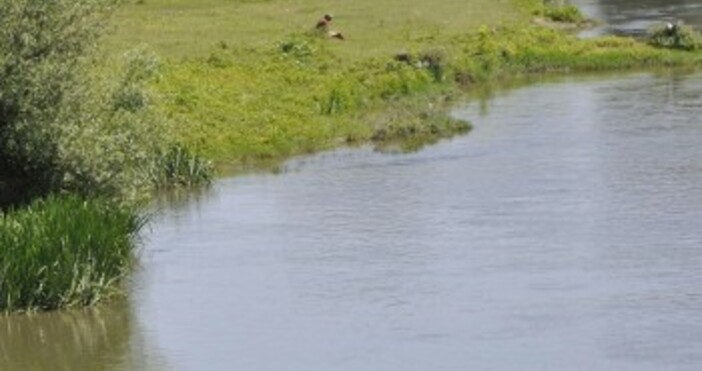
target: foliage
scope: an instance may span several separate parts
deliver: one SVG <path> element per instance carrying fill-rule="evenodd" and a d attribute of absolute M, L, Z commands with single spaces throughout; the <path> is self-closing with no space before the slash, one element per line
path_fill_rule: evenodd
<path fill-rule="evenodd" d="M 51 198 L 5 214 L 0 221 L 0 308 L 36 307 L 44 309 L 93 303 L 114 290 L 127 267 L 133 234 L 142 224 L 128 205 L 146 197 L 153 188 L 208 183 L 214 170 L 208 159 L 226 163 L 283 157 L 361 141 L 409 150 L 470 129 L 470 125 L 447 117 L 441 99 L 503 79 L 532 74 L 658 66 L 702 64 L 701 54 L 655 48 L 631 39 L 612 37 L 584 41 L 554 30 L 518 23 L 507 26 L 486 25 L 466 34 L 480 17 L 463 22 L 453 5 L 437 9 L 441 26 L 449 19 L 448 31 L 429 22 L 420 27 L 407 27 L 411 15 L 384 18 L 358 17 L 367 28 L 349 28 L 349 43 L 333 43 L 298 32 L 254 32 L 256 41 L 231 42 L 232 37 L 245 37 L 250 33 L 217 34 L 218 46 L 208 55 L 163 63 L 144 49 L 129 53 L 119 62 L 100 63 L 93 49 L 114 3 L 110 0 L 0 0 L 0 193 L 0 203 L 10 191 L 29 190 L 29 195 L 9 195 L 10 202 L 18 197 L 70 192 L 97 198 L 89 202 L 75 196 Z M 577 19 L 572 8 L 544 4 L 541 0 L 513 0 L 557 20 Z M 264 14 L 280 14 L 278 1 L 235 3 L 244 10 L 265 10 Z M 172 2 L 193 8 L 190 15 L 210 6 L 186 0 Z M 242 27 L 270 26 L 269 17 L 254 17 L 255 24 L 244 22 Z M 164 6 L 164 0 L 142 2 L 140 12 Z M 495 2 L 479 0 L 488 9 L 495 9 Z M 188 30 L 187 34 L 198 46 L 203 43 Z M 404 57 L 398 58 L 398 50 L 410 50 Z M 437 7 L 431 1 L 416 6 Z M 309 16 L 298 9 L 297 18 Z M 408 6 L 392 6 L 403 12 Z"/>
<path fill-rule="evenodd" d="M 92 304 L 118 293 L 121 281 L 131 265 L 134 237 L 145 221 L 132 210 L 120 207 L 109 201 L 97 199 L 87 200 L 74 196 L 50 196 L 45 199 L 35 201 L 27 207 L 0 216 L 0 310 L 40 309 L 44 310 Z"/>
<path fill-rule="evenodd" d="M 151 183 L 155 185 L 159 188 L 168 188 L 174 186 L 192 187 L 211 183 L 214 171 L 213 164 L 209 161 L 204 159 L 200 156 L 194 154 L 184 146 L 175 144 L 159 156 L 151 174 Z"/>
<path fill-rule="evenodd" d="M 277 47 L 282 54 L 297 61 L 299 63 L 303 63 L 310 62 L 319 51 L 319 38 L 299 35 L 293 35 L 277 43 Z"/>
<path fill-rule="evenodd" d="M 385 102 L 428 89 L 434 80 L 431 70 L 388 60 L 373 60 L 346 66 L 339 64 L 324 44 L 311 46 L 305 39 L 297 39 L 294 43 L 286 39 L 271 49 L 258 51 L 232 49 L 228 51 L 231 62 L 228 67 L 212 67 L 205 60 L 174 63 L 155 86 L 163 98 L 163 111 L 170 112 L 179 124 L 176 128 L 177 138 L 189 148 L 222 162 L 241 161 L 262 158 L 274 158 L 331 147 L 341 140 L 370 138 L 372 130 L 354 117 L 360 111 L 377 107 Z M 306 51 L 299 55 L 296 50 Z"/>
<path fill-rule="evenodd" d="M 125 200 L 141 199 L 150 189 L 148 174 L 155 163 L 157 155 L 163 146 L 162 136 L 166 129 L 165 122 L 153 111 L 147 108 L 150 100 L 143 87 L 146 76 L 141 69 L 143 55 L 130 55 L 125 63 L 124 68 L 118 69 L 110 76 L 100 75 L 87 77 L 79 82 L 76 87 L 66 94 L 68 98 L 63 104 L 57 116 L 53 141 L 57 146 L 54 172 L 60 176 L 56 187 L 87 195 L 106 195 Z"/>
<path fill-rule="evenodd" d="M 143 50 L 127 53 L 120 62 L 111 64 L 98 60 L 96 43 L 117 0 L 0 0 L 0 150 L 0 207 L 7 209 L 53 193 L 59 194 L 72 193 L 80 196 L 54 197 L 34 202 L 26 208 L 8 211 L 0 218 L 0 310 L 18 310 L 26 308 L 53 309 L 66 306 L 92 304 L 111 294 L 128 267 L 133 236 L 142 223 L 131 206 L 148 197 L 153 188 L 209 182 L 213 169 L 194 152 L 179 146 L 170 133 L 172 124 L 156 108 L 157 97 L 146 86 L 159 78 L 161 67 L 154 55 Z"/>
<path fill-rule="evenodd" d="M 402 54 L 356 61 L 341 61 L 333 51 L 336 44 L 320 42 L 294 35 L 266 49 L 230 48 L 217 52 L 225 64 L 213 66 L 206 59 L 171 62 L 154 86 L 161 96 L 161 110 L 169 113 L 178 124 L 175 128 L 176 141 L 187 148 L 219 162 L 246 161 L 281 157 L 328 148 L 344 143 L 405 135 L 405 129 L 383 128 L 378 136 L 377 122 L 399 124 L 391 117 L 400 117 L 417 125 L 429 126 L 433 116 L 441 116 L 441 112 L 433 112 L 427 120 L 415 121 L 424 112 L 423 105 L 394 104 L 437 93 L 455 94 L 456 90 L 514 76 L 552 72 L 585 71 L 699 63 L 699 57 L 653 48 L 629 38 L 612 37 L 590 40 L 582 40 L 558 31 L 536 26 L 515 25 L 503 27 L 482 27 L 476 32 L 443 39 L 439 50 L 433 45 Z"/>
<path fill-rule="evenodd" d="M 277 0 L 234 5 L 220 0 L 197 4 L 191 0 L 155 0 L 142 7 L 126 8 L 121 24 L 183 8 L 189 11 L 179 13 L 180 30 L 157 27 L 156 32 L 141 35 L 169 55 L 187 55 L 188 59 L 172 59 L 164 69 L 162 77 L 152 85 L 162 99 L 156 105 L 173 120 L 174 141 L 184 148 L 220 163 L 240 162 L 281 157 L 329 148 L 343 143 L 371 140 L 377 130 L 376 123 L 394 121 L 385 119 L 377 120 L 376 112 L 387 109 L 387 117 L 420 117 L 423 108 L 393 104 L 427 94 L 470 88 L 514 76 L 552 72 L 584 71 L 698 63 L 699 58 L 655 49 L 626 38 L 583 40 L 555 31 L 519 22 L 530 21 L 535 12 L 564 20 L 575 20 L 576 9 L 563 1 L 511 0 L 523 13 L 512 18 L 507 27 L 493 26 L 511 15 L 515 7 L 494 6 L 495 2 L 471 0 L 472 8 L 457 3 L 405 2 L 401 5 L 373 2 L 372 9 L 394 8 L 392 19 L 387 19 L 382 11 L 360 16 L 355 8 L 366 9 L 360 5 L 337 4 L 335 24 L 350 39 L 345 44 L 309 36 L 320 4 L 315 0 L 300 8 L 293 5 L 286 6 L 285 22 L 279 22 L 281 2 Z M 404 13 L 404 8 L 435 8 L 418 18 Z M 209 23 L 201 25 L 196 47 L 190 35 L 193 25 L 205 20 Z M 128 33 L 132 39 L 140 37 L 133 28 L 125 29 L 115 38 L 123 41 Z M 478 8 L 490 11 L 490 17 L 463 11 Z M 235 6 L 237 11 L 210 12 L 214 9 L 224 10 Z M 435 14 L 441 14 L 439 27 L 435 21 Z M 252 14 L 258 14 L 253 23 L 249 19 Z M 202 52 L 209 45 L 209 56 Z"/>
<path fill-rule="evenodd" d="M 152 174 L 160 172 L 159 187 L 171 179 L 184 183 L 182 178 L 188 174 L 172 174 L 172 169 L 160 171 L 156 166 L 168 166 L 169 151 L 174 145 L 168 133 L 168 122 L 156 111 L 146 85 L 159 77 L 160 64 L 154 55 L 143 50 L 127 53 L 121 62 L 111 67 L 99 62 L 95 53 L 95 45 L 116 0 L 0 0 L 3 10 L 0 14 L 0 82 L 0 175 L 12 181 L 30 185 L 25 195 L 12 195 L 21 198 L 29 198 L 55 191 L 68 190 L 85 195 L 105 195 L 128 202 L 145 198 L 155 185 Z M 192 183 L 210 178 L 199 176 Z"/>
<path fill-rule="evenodd" d="M 0 0 L 0 102 L 0 173 L 5 176 L 34 179 L 35 192 L 42 192 L 56 182 L 56 160 L 58 151 L 56 118 L 66 100 L 66 95 L 73 87 L 77 76 L 82 75 L 81 59 L 95 47 L 97 37 L 103 31 L 105 15 L 110 11 L 113 1 L 105 0 Z"/>
<path fill-rule="evenodd" d="M 115 16 L 116 30 L 106 41 L 108 49 L 120 52 L 137 44 L 148 43 L 164 58 L 176 60 L 208 57 L 215 45 L 223 43 L 237 48 L 262 50 L 282 41 L 299 41 L 301 36 L 312 32 L 319 17 L 328 12 L 335 13 L 332 29 L 343 33 L 347 38 L 347 43 L 322 39 L 318 41 L 333 44 L 329 49 L 341 59 L 351 62 L 358 62 L 372 58 L 382 58 L 408 48 L 420 47 L 430 42 L 429 37 L 436 37 L 438 46 L 443 38 L 473 30 L 483 24 L 496 24 L 528 17 L 510 4 L 513 0 L 506 1 L 484 0 L 450 1 L 403 0 L 364 0 L 344 1 L 314 0 L 297 1 L 283 0 L 149 0 L 143 5 L 126 5 Z"/>
<path fill-rule="evenodd" d="M 152 189 L 183 185 L 192 185 L 208 183 L 214 170 L 207 162 L 194 153 L 180 146 L 170 134 L 172 124 L 153 106 L 156 99 L 147 89 L 146 84 L 159 78 L 161 65 L 153 54 L 140 50 L 127 53 L 121 68 L 113 67 L 113 74 L 109 76 L 102 74 L 82 83 L 80 88 L 71 92 L 70 100 L 59 114 L 58 141 L 58 170 L 62 173 L 61 188 L 86 195 L 106 195 L 128 202 L 140 201 L 148 198 Z M 185 156 L 193 167 L 185 167 L 181 162 Z"/>
<path fill-rule="evenodd" d="M 446 104 L 440 100 L 446 98 L 439 95 L 440 99 L 415 98 L 391 103 L 391 110 L 384 110 L 375 115 L 369 116 L 367 120 L 373 128 L 371 139 L 376 147 L 384 151 L 398 149 L 403 152 L 411 152 L 416 151 L 426 146 L 435 143 L 441 139 L 469 132 L 473 126 L 468 122 L 460 120 L 450 116 L 446 113 Z"/>
<path fill-rule="evenodd" d="M 674 49 L 687 50 L 689 51 L 699 49 L 702 45 L 702 35 L 692 27 L 680 23 L 676 24 L 670 24 L 655 26 L 649 33 L 648 40 L 649 44 L 658 47 Z"/>
<path fill-rule="evenodd" d="M 557 22 L 580 24 L 586 21 L 587 19 L 577 6 L 571 4 L 566 0 L 518 0 L 526 7 L 530 9 L 532 14 Z"/>
<path fill-rule="evenodd" d="M 584 22 L 586 19 L 584 15 L 581 12 L 578 7 L 568 4 L 570 5 L 556 6 L 548 6 L 544 7 L 543 12 L 543 16 L 557 22 L 574 23 L 578 24 Z"/>

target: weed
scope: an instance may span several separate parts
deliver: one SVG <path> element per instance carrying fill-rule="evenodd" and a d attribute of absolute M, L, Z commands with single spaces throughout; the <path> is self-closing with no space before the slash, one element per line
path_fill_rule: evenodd
<path fill-rule="evenodd" d="M 158 188 L 167 188 L 177 186 L 191 187 L 209 184 L 212 180 L 212 175 L 214 172 L 212 163 L 204 159 L 200 156 L 194 154 L 186 148 L 180 145 L 174 145 L 159 157 L 158 162 L 153 168 L 152 181 Z"/>
<path fill-rule="evenodd" d="M 132 263 L 134 240 L 136 234 L 144 224 L 144 219 L 136 214 L 134 210 L 120 207 L 110 201 L 96 199 L 88 200 L 73 196 L 50 196 L 45 199 L 35 201 L 29 206 L 0 215 L 0 310 L 10 311 L 27 309 L 46 310 L 66 307 L 90 305 L 108 298 L 118 293 L 121 282 Z"/>
<path fill-rule="evenodd" d="M 532 13 L 537 16 L 543 17 L 552 21 L 557 22 L 580 24 L 586 21 L 587 19 L 577 6 L 571 4 L 566 0 L 544 0 L 539 4 L 533 5 Z"/>

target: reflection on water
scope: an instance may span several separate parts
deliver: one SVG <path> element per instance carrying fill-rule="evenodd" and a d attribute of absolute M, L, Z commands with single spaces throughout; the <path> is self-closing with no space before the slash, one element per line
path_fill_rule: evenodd
<path fill-rule="evenodd" d="M 665 22 L 674 22 L 681 20 L 696 27 L 702 27 L 702 2 L 695 0 L 571 0 L 576 4 L 590 17 L 604 21 L 607 25 L 586 32 L 585 36 L 609 33 L 629 35 L 642 35 L 653 26 Z"/>
<path fill-rule="evenodd" d="M 0 371 L 65 371 L 162 370 L 162 362 L 156 362 L 158 353 L 146 347 L 143 339 L 144 335 L 135 327 L 127 305 L 123 303 L 118 303 L 109 306 L 90 310 L 70 311 L 42 314 L 0 316 Z"/>
<path fill-rule="evenodd" d="M 125 311 L 111 309 L 106 311 L 100 310 L 5 317 L 0 317 L 0 370 L 20 370 L 33 371 L 56 370 L 74 371 L 83 370 L 106 370 L 123 356 L 129 346 L 130 324 Z"/>

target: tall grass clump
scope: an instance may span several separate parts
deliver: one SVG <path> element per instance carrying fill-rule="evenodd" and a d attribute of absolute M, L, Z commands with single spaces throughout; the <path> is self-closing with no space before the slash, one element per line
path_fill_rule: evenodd
<path fill-rule="evenodd" d="M 90 305 L 119 293 L 120 285 L 132 262 L 135 235 L 145 223 L 133 210 L 117 206 L 114 202 L 101 199 L 85 199 L 75 196 L 50 196 L 8 213 L 0 214 L 0 311 L 31 310 L 49 310 L 68 307 Z"/>
<path fill-rule="evenodd" d="M 650 30 L 648 38 L 648 43 L 656 47 L 684 50 L 690 51 L 700 49 L 702 46 L 702 35 L 692 27 L 681 23 L 673 24 L 670 23 L 657 26 Z"/>
<path fill-rule="evenodd" d="M 155 185 L 158 189 L 163 189 L 175 186 L 192 187 L 211 183 L 213 179 L 214 167 L 211 161 L 205 159 L 201 156 L 194 154 L 187 148 L 181 145 L 174 145 L 162 153 L 159 157 L 151 175 L 151 183 Z"/>

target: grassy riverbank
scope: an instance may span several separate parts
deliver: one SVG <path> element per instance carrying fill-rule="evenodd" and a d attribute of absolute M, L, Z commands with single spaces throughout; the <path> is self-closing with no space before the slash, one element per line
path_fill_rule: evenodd
<path fill-rule="evenodd" d="M 533 24 L 534 16 L 577 19 L 572 10 L 545 9 L 540 0 L 349 1 L 295 0 L 144 0 L 131 2 L 116 13 L 115 33 L 101 45 L 105 60 L 91 50 L 103 23 L 82 8 L 33 0 L 17 0 L 34 7 L 13 6 L 3 20 L 0 48 L 0 123 L 1 157 L 0 165 L 0 202 L 19 206 L 7 209 L 0 218 L 0 309 L 47 308 L 92 304 L 117 288 L 129 265 L 133 237 L 141 223 L 132 205 L 147 198 L 156 189 L 205 183 L 212 177 L 211 161 L 224 165 L 255 163 L 352 144 L 369 142 L 412 149 L 470 129 L 470 125 L 445 115 L 452 101 L 466 90 L 481 89 L 497 81 L 538 74 L 669 66 L 699 66 L 702 56 L 698 51 L 659 49 L 631 39 L 611 37 L 589 40 Z M 317 18 L 326 11 L 335 13 L 334 27 L 344 32 L 347 41 L 330 40 L 310 32 Z M 37 12 L 65 12 L 49 28 Z M 80 33 L 66 19 L 83 19 L 87 31 Z M 17 32 L 37 36 L 24 43 L 12 43 Z M 49 194 L 77 195 L 37 201 Z M 96 0 L 81 0 L 80 4 L 98 4 Z M 124 52 L 140 44 L 139 51 Z"/>
<path fill-rule="evenodd" d="M 569 12 L 551 12 L 537 0 L 494 1 L 394 2 L 294 2 L 281 0 L 240 2 L 210 1 L 203 2 L 151 0 L 142 5 L 132 5 L 121 13 L 113 45 L 124 45 L 135 41 L 149 43 L 167 58 L 162 77 L 153 86 L 161 98 L 160 109 L 171 118 L 173 134 L 189 149 L 219 163 L 242 163 L 312 152 L 350 143 L 387 140 L 413 133 L 432 139 L 466 130 L 465 123 L 453 125 L 444 117 L 441 102 L 469 89 L 501 79 L 536 74 L 686 65 L 698 65 L 702 59 L 699 54 L 655 48 L 633 39 L 610 37 L 583 41 L 570 34 L 533 24 L 533 17 L 553 16 L 583 20 Z M 348 37 L 345 42 L 315 37 L 308 32 L 319 14 L 328 10 L 336 13 L 335 25 Z"/>

